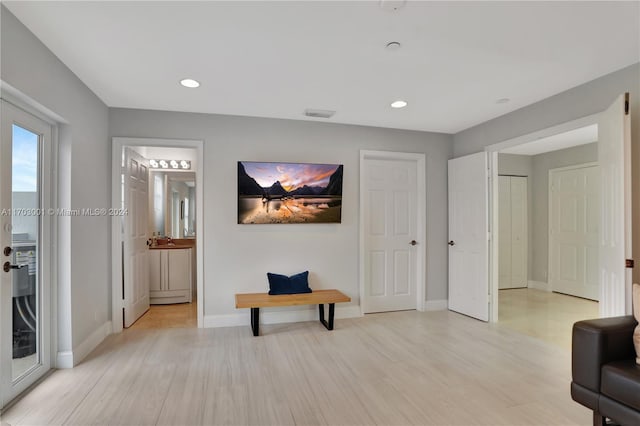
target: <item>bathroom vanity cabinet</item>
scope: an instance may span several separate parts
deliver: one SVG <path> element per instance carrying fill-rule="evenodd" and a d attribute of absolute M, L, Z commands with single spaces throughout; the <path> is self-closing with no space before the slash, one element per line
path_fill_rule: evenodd
<path fill-rule="evenodd" d="M 150 291 L 150 304 L 190 303 L 192 300 L 192 251 L 191 247 L 183 247 L 177 246 L 164 248 L 160 247 L 150 247 L 149 273 Z"/>

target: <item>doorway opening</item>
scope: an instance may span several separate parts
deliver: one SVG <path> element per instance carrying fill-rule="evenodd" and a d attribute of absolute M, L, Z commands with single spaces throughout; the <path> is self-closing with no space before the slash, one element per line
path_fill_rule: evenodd
<path fill-rule="evenodd" d="M 117 170 L 113 196 L 125 213 L 114 227 L 113 239 L 114 261 L 114 318 L 123 318 L 118 323 L 120 327 L 136 329 L 202 327 L 203 321 L 202 209 L 203 199 L 202 164 L 202 142 L 129 138 L 113 138 L 114 166 Z"/>
<path fill-rule="evenodd" d="M 570 330 L 573 323 L 579 320 L 598 316 L 598 231 L 600 220 L 600 183 L 598 169 L 598 124 L 592 124 L 551 135 L 537 140 L 498 151 L 497 157 L 498 175 L 497 207 L 498 237 L 498 322 L 520 332 L 566 347 L 570 347 Z"/>

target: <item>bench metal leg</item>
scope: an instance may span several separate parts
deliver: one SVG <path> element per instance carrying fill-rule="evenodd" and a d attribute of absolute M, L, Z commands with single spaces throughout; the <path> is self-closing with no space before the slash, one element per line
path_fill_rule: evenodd
<path fill-rule="evenodd" d="M 251 325 L 254 337 L 255 336 L 259 336 L 259 308 L 255 307 L 257 308 L 251 308 Z"/>
<path fill-rule="evenodd" d="M 334 326 L 334 317 L 335 303 L 329 303 L 329 310 L 328 321 L 329 322 L 325 321 L 324 314 L 324 304 L 319 304 L 319 318 L 321 323 L 329 330 L 333 330 Z"/>

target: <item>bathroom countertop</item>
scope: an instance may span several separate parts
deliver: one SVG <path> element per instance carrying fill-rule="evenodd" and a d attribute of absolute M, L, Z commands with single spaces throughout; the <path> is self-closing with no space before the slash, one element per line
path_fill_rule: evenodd
<path fill-rule="evenodd" d="M 191 245 L 173 244 L 161 244 L 163 245 L 149 246 L 150 251 L 151 250 L 160 249 L 189 249 L 193 247 Z"/>

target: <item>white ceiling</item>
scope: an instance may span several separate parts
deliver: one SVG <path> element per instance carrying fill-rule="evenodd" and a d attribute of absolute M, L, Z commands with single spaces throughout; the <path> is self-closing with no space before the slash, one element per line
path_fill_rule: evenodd
<path fill-rule="evenodd" d="M 522 155 L 528 155 L 530 156 L 586 144 L 597 142 L 598 138 L 598 125 L 594 124 L 589 126 L 542 138 L 531 142 L 505 149 L 500 151 L 502 153 Z"/>
<path fill-rule="evenodd" d="M 396 12 L 381 8 L 378 1 L 335 2 L 322 1 L 254 2 L 174 2 L 2 1 L 41 40 L 109 106 L 311 120 L 454 133 L 535 102 L 608 73 L 640 61 L 640 2 L 425 2 L 411 1 Z M 337 110 L 331 119 L 310 119 L 302 115 L 306 108 Z M 184 89 L 177 82 L 187 76 L 203 83 L 199 89 Z M 410 105 L 400 111 L 389 108 L 391 100 L 405 99 Z M 393 53 L 384 49 L 389 41 L 399 41 L 403 47 Z M 511 98 L 510 103 L 496 104 L 500 98 Z"/>

